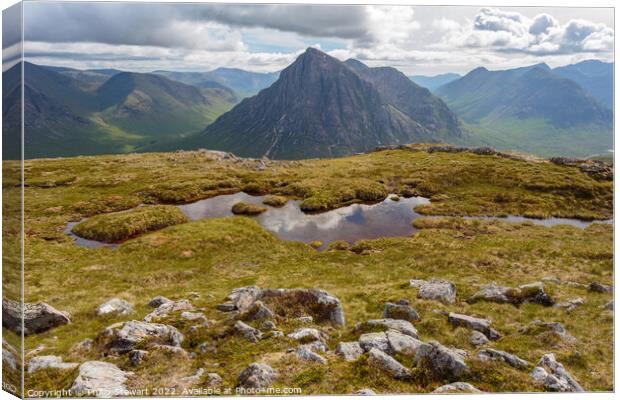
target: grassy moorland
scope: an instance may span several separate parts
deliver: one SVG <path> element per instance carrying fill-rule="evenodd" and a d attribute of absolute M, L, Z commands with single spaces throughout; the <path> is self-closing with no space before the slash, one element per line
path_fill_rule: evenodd
<path fill-rule="evenodd" d="M 178 396 L 182 389 L 201 387 L 204 381 L 189 383 L 178 378 L 192 375 L 199 368 L 222 375 L 224 386 L 235 387 L 239 372 L 252 362 L 266 362 L 279 372 L 275 387 L 301 387 L 304 393 L 350 393 L 366 387 L 382 393 L 429 392 L 444 382 L 415 367 L 410 379 L 396 380 L 369 366 L 365 356 L 349 364 L 330 352 L 327 366 L 300 360 L 286 350 L 295 345 L 293 339 L 266 336 L 256 344 L 231 333 L 231 323 L 216 307 L 232 289 L 252 284 L 264 288 L 299 287 L 324 289 L 341 299 L 348 324 L 344 328 L 316 325 L 329 334 L 328 346 L 332 351 L 340 341 L 357 340 L 354 324 L 380 317 L 385 302 L 408 298 L 422 319 L 415 324 L 422 340 L 433 340 L 469 351 L 471 371 L 462 379 L 485 391 L 542 391 L 524 371 L 497 362 L 490 366 L 475 360 L 476 349 L 469 343 L 469 330 L 450 326 L 442 310 L 489 318 L 503 337 L 488 346 L 513 353 L 535 365 L 544 353 L 553 352 L 586 390 L 613 390 L 613 313 L 601 307 L 612 299 L 612 294 L 587 291 L 590 282 L 613 283 L 613 234 L 611 225 L 593 224 L 584 229 L 568 226 L 543 227 L 528 223 L 464 220 L 458 216 L 504 215 L 555 216 L 595 219 L 612 217 L 612 183 L 583 173 L 578 168 L 467 153 L 428 153 L 422 146 L 412 149 L 390 150 L 331 160 L 267 161 L 264 169 L 258 160 L 217 159 L 210 153 L 190 152 L 34 160 L 26 162 L 25 301 L 43 301 L 71 314 L 72 323 L 26 338 L 26 353 L 42 345 L 39 354 L 61 355 L 66 361 L 106 360 L 133 374 L 128 387 L 174 387 Z M 362 240 L 350 246 L 340 243 L 320 253 L 307 244 L 280 240 L 246 216 L 215 218 L 177 224 L 129 239 L 116 248 L 89 249 L 76 246 L 63 232 L 68 222 L 96 216 L 99 227 L 117 220 L 118 212 L 143 204 L 181 203 L 240 190 L 302 200 L 301 207 L 309 211 L 327 210 L 355 202 L 381 200 L 389 194 L 430 196 L 432 202 L 418 211 L 451 217 L 416 220 L 417 232 L 411 237 Z M 141 319 L 152 310 L 145 304 L 156 295 L 189 300 L 209 317 L 209 328 L 190 330 L 192 323 L 173 314 L 162 321 L 176 326 L 187 337 L 182 346 L 197 357 L 189 358 L 153 351 L 150 360 L 133 368 L 125 355 L 102 357 L 98 348 L 78 349 L 79 341 L 95 337 L 112 322 Z M 483 284 L 492 282 L 511 287 L 552 276 L 558 279 L 545 281 L 545 289 L 558 303 L 579 297 L 585 302 L 570 312 L 560 307 L 465 302 Z M 409 286 L 409 279 L 441 278 L 456 284 L 457 301 L 450 305 L 415 298 L 418 290 Z M 49 389 L 68 388 L 78 371 L 41 370 L 26 377 L 26 388 Z M 114 296 L 136 305 L 130 316 L 96 316 L 96 307 Z M 533 321 L 560 322 L 577 341 L 566 341 L 557 334 L 539 331 Z M 294 320 L 278 320 L 276 326 L 287 334 L 302 323 Z M 19 181 L 4 181 L 5 193 L 17 192 Z M 16 232 L 4 230 L 4 244 L 11 244 Z M 403 365 L 410 367 L 413 360 L 398 356 Z M 5 173 L 16 166 L 4 163 Z"/>

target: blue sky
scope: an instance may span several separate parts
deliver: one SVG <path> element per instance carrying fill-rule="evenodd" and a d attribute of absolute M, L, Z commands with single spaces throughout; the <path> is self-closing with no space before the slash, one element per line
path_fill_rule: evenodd
<path fill-rule="evenodd" d="M 317 47 L 340 59 L 356 58 L 372 66 L 391 65 L 406 73 L 431 75 L 448 72 L 465 73 L 479 65 L 495 70 L 543 62 L 555 66 L 591 59 L 613 60 L 613 10 L 609 8 L 503 8 L 416 6 L 246 5 L 162 3 L 66 3 L 47 1 L 24 3 L 26 59 L 34 63 L 81 68 L 115 68 L 138 71 L 150 71 L 160 69 L 202 71 L 224 66 L 266 72 L 281 70 L 309 46 Z M 3 58 L 7 59 L 16 49 L 15 44 L 3 43 Z"/>

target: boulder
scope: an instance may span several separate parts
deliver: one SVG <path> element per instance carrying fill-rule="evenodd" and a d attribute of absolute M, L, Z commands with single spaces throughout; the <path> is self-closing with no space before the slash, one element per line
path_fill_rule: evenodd
<path fill-rule="evenodd" d="M 264 321 L 262 324 L 262 329 L 269 330 L 274 330 L 277 328 L 276 324 L 272 321 L 271 321 L 267 320 L 269 321 Z"/>
<path fill-rule="evenodd" d="M 374 348 L 380 350 L 384 352 L 390 352 L 390 346 L 388 342 L 387 335 L 385 332 L 374 332 L 372 333 L 368 333 L 362 334 L 359 338 L 359 344 L 363 350 L 367 352 Z"/>
<path fill-rule="evenodd" d="M 490 341 L 489 340 L 484 334 L 474 329 L 471 333 L 469 340 L 470 344 L 474 345 L 475 346 L 481 346 L 486 344 Z"/>
<path fill-rule="evenodd" d="M 368 354 L 368 360 L 369 364 L 373 367 L 384 371 L 388 373 L 393 377 L 397 379 L 401 379 L 406 378 L 411 376 L 410 370 L 405 367 L 396 360 L 384 352 L 376 348 L 372 348 Z"/>
<path fill-rule="evenodd" d="M 327 346 L 323 341 L 319 340 L 316 340 L 311 342 L 303 344 L 299 347 L 304 347 L 312 351 L 317 352 L 324 352 L 328 351 L 328 347 Z"/>
<path fill-rule="evenodd" d="M 18 359 L 21 359 L 21 355 L 19 355 L 16 349 L 11 345 L 3 338 L 2 341 L 2 357 L 3 367 L 8 367 L 12 369 L 18 369 Z"/>
<path fill-rule="evenodd" d="M 275 315 L 271 309 L 264 305 L 262 301 L 257 301 L 250 305 L 243 314 L 239 318 L 245 321 L 268 320 L 274 319 Z"/>
<path fill-rule="evenodd" d="M 45 303 L 23 303 L 24 312 L 23 315 L 24 335 L 28 335 L 43 332 L 58 326 L 64 325 L 70 323 L 69 314 L 57 310 L 51 306 Z M 18 334 L 22 334 L 22 303 L 4 298 L 2 304 L 2 318 L 3 326 L 12 331 Z"/>
<path fill-rule="evenodd" d="M 432 341 L 427 343 L 423 343 L 417 351 L 414 361 L 418 368 L 428 368 L 436 377 L 441 379 L 456 380 L 465 373 L 469 372 L 469 368 L 464 360 L 465 356 L 463 351 L 448 348 L 435 341 Z"/>
<path fill-rule="evenodd" d="M 555 302 L 544 290 L 544 285 L 541 281 L 523 285 L 516 288 L 499 286 L 493 282 L 492 283 L 482 286 L 478 292 L 468 299 L 469 304 L 479 301 L 486 301 L 500 303 L 509 303 L 515 305 L 519 305 L 526 302 L 548 306 L 552 306 Z"/>
<path fill-rule="evenodd" d="M 148 351 L 142 350 L 132 350 L 131 352 L 130 350 L 128 357 L 130 365 L 134 366 L 135 367 L 141 364 L 147 357 L 149 353 Z"/>
<path fill-rule="evenodd" d="M 185 311 L 180 314 L 181 318 L 191 321 L 194 321 L 200 319 L 204 321 L 206 321 L 206 316 L 201 312 L 195 312 Z"/>
<path fill-rule="evenodd" d="M 402 334 L 401 332 L 393 330 L 389 330 L 386 334 L 389 347 L 391 353 L 395 353 L 402 354 L 408 356 L 415 356 L 417 351 L 423 343 L 423 342 L 419 340 L 408 335 Z"/>
<path fill-rule="evenodd" d="M 58 356 L 48 355 L 44 356 L 36 356 L 31 358 L 28 362 L 28 367 L 27 372 L 30 374 L 42 369 L 72 369 L 78 367 L 78 363 L 63 362 L 62 358 Z"/>
<path fill-rule="evenodd" d="M 247 340 L 254 343 L 259 341 L 262 337 L 262 333 L 258 330 L 248 325 L 241 321 L 237 321 L 234 326 L 234 329 L 239 333 Z"/>
<path fill-rule="evenodd" d="M 223 381 L 220 375 L 216 373 L 207 373 L 206 380 L 205 380 L 207 387 L 213 387 L 221 385 Z"/>
<path fill-rule="evenodd" d="M 398 331 L 404 334 L 412 337 L 417 339 L 418 335 L 417 330 L 409 321 L 392 319 L 388 318 L 381 319 L 370 320 L 365 323 L 366 326 L 373 327 L 377 327 L 382 328 L 387 330 L 390 329 Z M 361 325 L 356 328 L 361 329 Z"/>
<path fill-rule="evenodd" d="M 300 322 L 305 324 L 309 324 L 313 323 L 314 320 L 312 316 L 302 316 L 295 319 Z"/>
<path fill-rule="evenodd" d="M 358 342 L 340 342 L 337 346 L 336 350 L 336 354 L 340 356 L 345 360 L 351 362 L 349 361 L 354 361 L 358 359 L 364 352 L 364 351 Z"/>
<path fill-rule="evenodd" d="M 603 293 L 612 293 L 613 291 L 613 287 L 609 285 L 602 284 L 598 282 L 593 282 L 588 286 L 588 290 L 592 292 Z"/>
<path fill-rule="evenodd" d="M 404 320 L 411 322 L 417 321 L 421 320 L 418 314 L 409 304 L 405 304 L 393 303 L 389 302 L 385 304 L 383 313 L 381 318 L 387 318 L 391 319 Z"/>
<path fill-rule="evenodd" d="M 479 351 L 476 356 L 479 360 L 484 361 L 498 360 L 506 363 L 515 368 L 527 368 L 529 365 L 529 363 L 515 355 L 503 351 L 490 348 Z"/>
<path fill-rule="evenodd" d="M 299 346 L 295 351 L 295 353 L 299 359 L 308 361 L 315 362 L 326 365 L 328 361 L 323 357 L 316 353 L 306 346 Z"/>
<path fill-rule="evenodd" d="M 180 300 L 178 301 L 173 301 L 167 302 L 162 304 L 153 311 L 144 317 L 144 321 L 150 322 L 156 319 L 168 317 L 167 316 L 171 313 L 175 312 L 192 311 L 193 307 L 191 303 L 187 300 Z"/>
<path fill-rule="evenodd" d="M 173 326 L 163 324 L 132 320 L 133 321 L 120 322 L 107 327 L 100 335 L 101 340 L 108 351 L 115 353 L 126 353 L 136 348 L 136 346 L 146 344 L 162 344 L 179 347 L 184 339 L 183 335 Z"/>
<path fill-rule="evenodd" d="M 423 299 L 439 301 L 445 304 L 451 304 L 455 302 L 456 298 L 456 288 L 453 283 L 443 280 L 438 280 L 434 279 L 426 282 L 419 287 L 417 298 Z"/>
<path fill-rule="evenodd" d="M 539 329 L 536 330 L 542 330 L 540 336 L 548 332 L 553 333 L 560 337 L 561 340 L 567 343 L 572 344 L 576 343 L 578 340 L 566 330 L 562 324 L 558 322 L 542 322 L 537 320 L 533 321 L 533 325 Z"/>
<path fill-rule="evenodd" d="M 194 374 L 194 375 L 189 376 L 180 378 L 181 381 L 186 383 L 193 384 L 194 384 L 200 381 L 200 380 L 203 376 L 205 372 L 204 368 L 199 368 Z"/>
<path fill-rule="evenodd" d="M 252 389 L 269 387 L 276 376 L 276 372 L 268 365 L 260 363 L 253 363 L 241 372 L 238 378 L 238 386 L 244 388 L 254 388 Z"/>
<path fill-rule="evenodd" d="M 371 389 L 365 388 L 359 390 L 354 393 L 355 395 L 366 396 L 372 396 L 376 395 L 376 392 Z"/>
<path fill-rule="evenodd" d="M 581 298 L 574 298 L 576 299 L 571 299 L 563 302 L 557 303 L 555 306 L 566 310 L 566 312 L 570 312 L 576 308 L 577 306 L 582 305 L 586 302 Z"/>
<path fill-rule="evenodd" d="M 302 342 L 308 342 L 318 340 L 322 340 L 322 334 L 317 329 L 311 328 L 300 328 L 289 334 L 287 336 L 295 340 Z"/>
<path fill-rule="evenodd" d="M 225 302 L 227 303 L 222 303 L 217 305 L 216 308 L 218 311 L 225 312 L 232 312 L 236 310 L 236 306 L 231 302 Z"/>
<path fill-rule="evenodd" d="M 469 383 L 465 382 L 452 382 L 454 383 L 447 384 L 439 387 L 432 392 L 435 393 L 446 394 L 451 393 L 483 393 L 481 391 Z"/>
<path fill-rule="evenodd" d="M 557 362 L 554 354 L 550 353 L 542 356 L 537 366 L 529 375 L 538 383 L 542 384 L 548 391 L 565 392 L 583 392 L 584 390 L 580 385 L 564 367 L 561 363 Z"/>
<path fill-rule="evenodd" d="M 464 327 L 481 332 L 486 335 L 489 339 L 493 340 L 497 340 L 500 336 L 498 332 L 491 328 L 491 322 L 490 320 L 474 317 L 462 314 L 450 313 L 448 315 L 448 322 L 455 326 L 460 326 Z"/>
<path fill-rule="evenodd" d="M 110 314 L 119 315 L 127 315 L 133 312 L 133 306 L 128 302 L 124 300 L 116 298 L 113 298 L 102 304 L 96 309 L 96 314 L 100 316 L 105 315 L 112 315 Z"/>
<path fill-rule="evenodd" d="M 72 396 L 99 397 L 107 397 L 127 396 L 128 394 L 125 384 L 130 374 L 121 370 L 115 365 L 107 362 L 95 361 L 89 361 L 84 363 L 79 367 L 78 374 L 73 383 L 70 390 Z"/>
<path fill-rule="evenodd" d="M 146 304 L 149 306 L 155 308 L 157 308 L 163 304 L 170 302 L 171 300 L 163 296 L 157 296 L 153 298 Z"/>
<path fill-rule="evenodd" d="M 227 298 L 234 306 L 236 310 L 244 311 L 252 305 L 261 295 L 261 291 L 258 287 L 254 286 L 247 286 L 244 287 L 233 289 Z"/>

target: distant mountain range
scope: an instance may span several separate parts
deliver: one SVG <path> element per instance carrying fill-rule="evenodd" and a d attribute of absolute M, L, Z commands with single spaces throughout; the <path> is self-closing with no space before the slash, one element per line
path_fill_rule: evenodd
<path fill-rule="evenodd" d="M 408 77 L 415 83 L 432 91 L 443 85 L 458 79 L 462 76 L 455 73 L 447 73 L 431 76 L 415 75 Z"/>
<path fill-rule="evenodd" d="M 194 143 L 204 147 L 231 151 L 242 156 L 294 159 L 313 157 L 329 157 L 369 150 L 380 145 L 416 142 L 437 142 L 460 135 L 458 119 L 441 100 L 409 80 L 405 75 L 393 68 L 369 68 L 360 62 L 353 60 L 342 62 L 314 48 L 308 48 L 296 61 L 281 72 L 278 80 L 271 86 L 253 97 L 245 99 L 230 111 L 221 116 L 201 134 L 194 138 Z"/>
<path fill-rule="evenodd" d="M 562 155 L 583 157 L 607 152 L 612 146 L 613 64 L 590 60 L 553 69 L 544 64 L 499 71 L 478 68 L 461 77 L 456 74 L 407 77 L 392 67 L 371 68 L 356 60 L 340 61 L 318 50 L 310 48 L 282 72 L 259 73 L 227 68 L 204 72 L 156 71 L 152 73 L 134 73 L 111 69 L 81 70 L 24 63 L 25 81 L 25 153 L 27 158 L 146 151 L 165 151 L 205 147 L 233 151 L 240 155 L 280 158 L 329 157 L 365 151 L 376 146 L 410 142 L 442 142 L 470 145 L 485 145 L 547 156 Z M 3 137 L 19 128 L 21 119 L 20 70 L 17 66 L 3 73 Z M 4 137 L 3 157 L 19 158 L 19 147 Z"/>
<path fill-rule="evenodd" d="M 500 71 L 490 71 L 480 66 L 463 77 L 440 87 L 435 92 L 468 124 L 467 129 L 471 134 L 466 136 L 471 143 L 523 151 L 545 155 L 572 155 L 585 156 L 606 151 L 612 147 L 612 111 L 577 83 L 560 75 L 543 63 L 532 66 Z"/>

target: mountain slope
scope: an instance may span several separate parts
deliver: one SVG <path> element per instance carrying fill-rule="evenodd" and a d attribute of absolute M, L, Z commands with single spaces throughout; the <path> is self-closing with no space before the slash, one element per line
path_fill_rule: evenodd
<path fill-rule="evenodd" d="M 481 143 L 498 147 L 531 152 L 543 155 L 576 155 L 583 156 L 598 152 L 602 152 L 611 147 L 612 112 L 603 105 L 572 80 L 564 78 L 556 74 L 546 65 L 540 64 L 532 66 L 503 71 L 489 71 L 484 68 L 477 68 L 460 79 L 440 87 L 436 92 L 469 126 L 472 136 L 468 139 L 475 144 Z"/>
<path fill-rule="evenodd" d="M 104 69 L 82 70 L 64 67 L 46 66 L 42 66 L 42 67 L 69 77 L 74 79 L 79 82 L 83 83 L 85 88 L 94 90 L 100 86 L 111 77 L 121 72 L 120 70 L 112 69 Z"/>
<path fill-rule="evenodd" d="M 408 78 L 417 84 L 430 90 L 433 91 L 443 85 L 458 79 L 461 78 L 461 75 L 454 73 L 446 73 L 432 76 L 416 75 L 411 76 Z"/>
<path fill-rule="evenodd" d="M 609 108 L 612 108 L 613 102 L 613 73 L 614 63 L 606 63 L 596 60 L 586 60 L 578 63 L 553 69 L 554 73 L 574 81 L 600 101 L 603 104 Z"/>
<path fill-rule="evenodd" d="M 426 126 L 407 113 L 407 108 L 388 100 L 371 78 L 365 77 L 349 65 L 313 48 L 309 49 L 292 64 L 281 72 L 278 80 L 271 86 L 253 97 L 244 100 L 229 112 L 221 116 L 194 140 L 206 147 L 231 151 L 243 156 L 267 156 L 271 158 L 292 159 L 310 157 L 329 157 L 369 150 L 379 145 L 393 144 L 420 141 L 431 142 L 440 140 L 438 126 Z"/>

